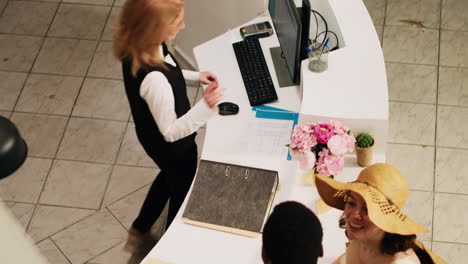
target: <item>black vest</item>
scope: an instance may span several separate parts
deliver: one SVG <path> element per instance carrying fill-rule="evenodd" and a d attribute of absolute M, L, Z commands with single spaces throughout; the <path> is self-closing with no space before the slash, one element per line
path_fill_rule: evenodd
<path fill-rule="evenodd" d="M 178 66 L 175 67 L 165 62 L 167 69 L 160 67 L 146 67 L 139 70 L 136 79 L 131 72 L 131 60 L 125 60 L 122 65 L 123 69 L 124 84 L 131 111 L 135 125 L 136 133 L 139 140 L 146 152 L 154 159 L 178 158 L 182 154 L 194 146 L 196 132 L 186 137 L 171 143 L 166 141 L 160 131 L 145 100 L 140 95 L 140 90 L 141 84 L 147 74 L 154 71 L 158 71 L 164 74 L 171 85 L 175 101 L 175 111 L 178 118 L 184 115 L 190 108 L 190 103 L 187 94 L 185 81 L 182 72 L 173 56 L 171 56 Z M 163 51 L 165 57 L 169 52 L 164 44 Z"/>

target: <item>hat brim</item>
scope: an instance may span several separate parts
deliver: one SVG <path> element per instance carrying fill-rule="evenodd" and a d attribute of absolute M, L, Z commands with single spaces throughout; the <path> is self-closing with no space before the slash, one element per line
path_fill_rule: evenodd
<path fill-rule="evenodd" d="M 386 232 L 404 235 L 407 235 L 430 232 L 428 230 L 418 224 L 401 212 L 397 206 L 389 203 L 387 198 L 383 194 L 373 187 L 361 182 L 352 182 L 346 183 L 337 181 L 328 177 L 317 174 L 315 177 L 315 182 L 319 194 L 325 203 L 330 206 L 344 211 L 345 203 L 342 191 L 351 191 L 357 193 L 365 200 L 368 212 L 369 219 L 377 226 Z"/>

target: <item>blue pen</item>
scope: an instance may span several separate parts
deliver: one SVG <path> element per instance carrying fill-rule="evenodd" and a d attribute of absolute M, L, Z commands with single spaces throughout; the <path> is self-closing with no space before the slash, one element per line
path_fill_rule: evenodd
<path fill-rule="evenodd" d="M 308 47 L 305 47 L 305 50 L 309 53 L 313 52 L 311 51 L 313 50 Z"/>
<path fill-rule="evenodd" d="M 327 38 L 324 44 L 324 47 L 322 49 L 326 46 L 328 45 L 329 39 L 330 38 Z"/>
<path fill-rule="evenodd" d="M 328 45 L 329 39 L 328 37 L 325 41 L 324 45 L 322 46 L 321 51 L 317 59 L 317 61 L 319 61 L 321 56 L 323 52 L 323 49 Z"/>

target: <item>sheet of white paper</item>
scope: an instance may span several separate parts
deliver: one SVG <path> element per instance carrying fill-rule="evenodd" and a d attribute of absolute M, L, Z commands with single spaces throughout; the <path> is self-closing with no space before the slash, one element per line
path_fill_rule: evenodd
<path fill-rule="evenodd" d="M 270 119 L 256 118 L 246 123 L 244 128 L 242 137 L 240 137 L 240 142 L 236 146 L 240 149 L 235 150 L 250 155 L 281 158 L 286 160 L 288 153 L 288 147 L 286 147 L 290 140 L 290 136 L 293 125 L 293 120 L 284 120 Z"/>

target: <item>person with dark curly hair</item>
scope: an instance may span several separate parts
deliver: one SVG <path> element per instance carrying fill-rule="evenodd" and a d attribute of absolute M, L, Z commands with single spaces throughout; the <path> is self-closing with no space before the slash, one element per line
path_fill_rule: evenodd
<path fill-rule="evenodd" d="M 317 263 L 317 259 L 323 255 L 322 243 L 323 233 L 320 221 L 314 213 L 302 204 L 293 201 L 289 201 L 278 204 L 274 209 L 264 226 L 262 240 L 263 240 L 262 253 L 262 258 L 265 264 L 312 264 Z"/>

